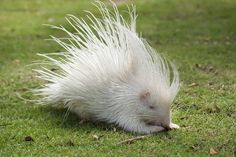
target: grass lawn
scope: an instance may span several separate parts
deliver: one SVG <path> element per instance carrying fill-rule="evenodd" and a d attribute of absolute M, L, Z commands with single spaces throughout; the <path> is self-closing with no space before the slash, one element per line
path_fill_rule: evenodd
<path fill-rule="evenodd" d="M 65 118 L 66 110 L 53 108 L 49 106 L 38 106 L 31 102 L 20 99 L 19 95 L 27 99 L 36 99 L 29 90 L 39 87 L 40 81 L 34 78 L 35 74 L 30 70 L 36 66 L 26 66 L 41 58 L 35 53 L 47 53 L 61 50 L 60 46 L 50 41 L 45 40 L 51 35 L 63 37 L 65 33 L 42 26 L 44 24 L 62 25 L 72 30 L 63 18 L 69 13 L 83 18 L 86 14 L 82 10 L 89 10 L 98 15 L 98 10 L 87 0 L 37 0 L 33 1 L 25 0 L 0 0 L 0 7 L 0 156 L 118 156 L 207 156 L 215 155 L 222 156 L 232 156 L 236 154 L 236 0 L 136 0 L 138 16 L 137 28 L 153 47 L 173 61 L 178 65 L 181 77 L 182 86 L 173 106 L 173 121 L 181 126 L 181 129 L 157 134 L 144 139 L 135 141 L 131 144 L 118 144 L 119 142 L 136 136 L 135 134 L 128 133 L 114 126 L 98 123 L 87 123 L 79 124 L 80 120 L 72 114 Z M 120 10 L 125 9 L 125 5 L 120 4 Z"/>

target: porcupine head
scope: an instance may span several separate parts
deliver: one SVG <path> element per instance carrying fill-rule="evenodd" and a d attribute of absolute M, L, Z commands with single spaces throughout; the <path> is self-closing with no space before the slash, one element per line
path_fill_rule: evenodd
<path fill-rule="evenodd" d="M 134 7 L 129 8 L 130 23 L 126 22 L 119 12 L 115 4 L 113 4 L 113 11 L 109 11 L 107 7 L 102 2 L 98 1 L 96 5 L 101 13 L 102 18 L 98 18 L 89 12 L 87 17 L 91 24 L 88 24 L 84 19 L 79 19 L 70 14 L 67 19 L 71 26 L 75 29 L 76 33 L 71 33 L 63 27 L 51 26 L 54 28 L 60 29 L 67 33 L 69 37 L 69 43 L 61 39 L 55 37 L 51 37 L 65 49 L 65 52 L 49 54 L 39 54 L 48 59 L 50 63 L 59 69 L 59 71 L 52 71 L 47 68 L 36 70 L 40 79 L 47 81 L 42 88 L 35 90 L 36 94 L 41 96 L 40 102 L 53 104 L 63 102 L 67 108 L 76 113 L 81 117 L 115 124 L 128 131 L 140 133 L 151 133 L 161 131 L 165 129 L 178 128 L 178 125 L 171 122 L 171 105 L 179 89 L 179 76 L 175 66 L 162 57 L 142 38 L 136 32 L 136 15 Z M 55 59 L 52 55 L 58 55 L 60 59 Z"/>

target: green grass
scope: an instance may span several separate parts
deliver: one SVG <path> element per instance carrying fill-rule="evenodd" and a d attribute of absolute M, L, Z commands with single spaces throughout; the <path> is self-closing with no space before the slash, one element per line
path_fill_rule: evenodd
<path fill-rule="evenodd" d="M 137 24 L 138 30 L 160 53 L 175 61 L 180 70 L 182 85 L 180 92 L 173 106 L 173 121 L 180 125 L 182 129 L 161 133 L 130 144 L 116 144 L 121 141 L 136 135 L 125 132 L 118 128 L 114 130 L 115 126 L 98 123 L 89 123 L 79 124 L 79 119 L 71 113 L 64 121 L 66 111 L 52 108 L 48 106 L 38 106 L 33 103 L 19 99 L 18 94 L 27 99 L 35 99 L 29 90 L 38 87 L 40 82 L 34 78 L 35 74 L 31 70 L 33 66 L 26 66 L 39 59 L 36 53 L 55 52 L 61 49 L 57 44 L 43 39 L 49 39 L 48 35 L 63 36 L 62 32 L 42 26 L 42 24 L 47 23 L 56 25 L 61 24 L 69 28 L 64 18 L 66 14 L 74 14 L 81 17 L 85 16 L 84 10 L 90 10 L 96 14 L 98 13 L 90 3 L 90 1 L 83 0 L 49 0 L 45 1 L 39 0 L 35 1 L 23 0 L 1 0 L 0 5 L 0 133 L 0 156 L 191 156 L 210 156 L 210 148 L 216 149 L 218 156 L 232 156 L 236 150 L 236 43 L 236 0 L 155 0 L 135 1 L 139 16 Z M 25 136 L 31 136 L 34 141 L 25 141 Z M 93 135 L 101 136 L 98 140 L 94 139 Z M 122 4 L 121 9 L 126 8 Z"/>

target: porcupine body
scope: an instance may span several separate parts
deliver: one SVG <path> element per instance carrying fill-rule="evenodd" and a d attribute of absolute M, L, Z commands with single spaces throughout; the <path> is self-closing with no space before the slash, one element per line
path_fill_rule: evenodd
<path fill-rule="evenodd" d="M 134 6 L 129 11 L 130 19 L 130 23 L 126 22 L 119 12 L 114 3 L 112 12 L 100 1 L 96 5 L 100 11 L 102 17 L 98 18 L 88 11 L 88 17 L 90 24 L 72 15 L 68 16 L 67 20 L 74 29 L 76 33 L 71 33 L 63 27 L 52 27 L 65 31 L 69 36 L 68 42 L 58 38 L 51 37 L 66 50 L 63 52 L 50 55 L 39 54 L 48 59 L 50 63 L 59 69 L 59 71 L 52 71 L 46 68 L 36 70 L 39 78 L 47 81 L 42 88 L 36 90 L 36 94 L 41 96 L 40 102 L 44 103 L 57 104 L 63 103 L 69 110 L 78 114 L 81 118 L 99 121 L 104 121 L 108 123 L 114 123 L 125 130 L 140 133 L 151 133 L 161 131 L 167 128 L 179 128 L 176 124 L 171 123 L 171 117 L 170 106 L 178 91 L 179 85 L 179 78 L 178 73 L 174 65 L 169 63 L 164 59 L 153 49 L 149 45 L 149 44 L 136 33 L 136 15 Z M 53 57 L 53 55 L 59 55 L 60 59 Z M 172 79 L 169 75 L 173 75 Z"/>

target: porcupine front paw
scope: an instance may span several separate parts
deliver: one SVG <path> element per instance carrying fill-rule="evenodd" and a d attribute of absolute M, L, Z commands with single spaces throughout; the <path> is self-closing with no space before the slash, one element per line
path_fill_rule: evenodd
<path fill-rule="evenodd" d="M 144 128 L 143 128 L 142 132 L 146 134 L 152 133 L 156 133 L 162 131 L 166 130 L 165 129 L 165 128 L 161 126 L 156 126 L 148 125 Z"/>
<path fill-rule="evenodd" d="M 155 125 L 148 125 L 144 123 L 132 123 L 132 125 L 127 125 L 129 126 L 125 129 L 128 131 L 130 131 L 142 134 L 147 134 L 156 133 L 162 131 L 166 130 L 165 129 L 164 127 Z"/>

